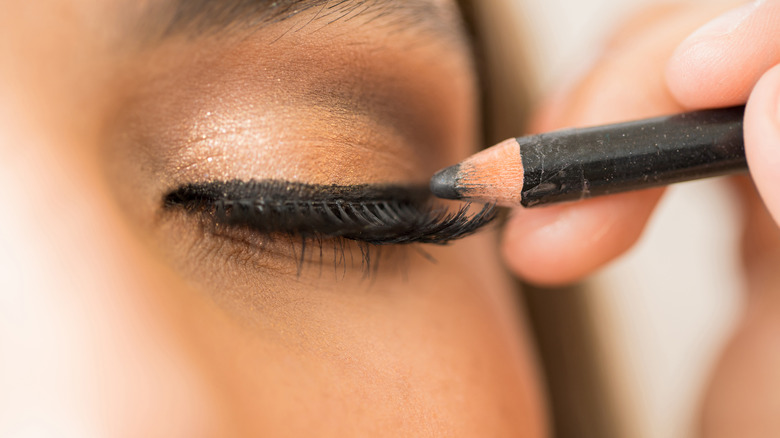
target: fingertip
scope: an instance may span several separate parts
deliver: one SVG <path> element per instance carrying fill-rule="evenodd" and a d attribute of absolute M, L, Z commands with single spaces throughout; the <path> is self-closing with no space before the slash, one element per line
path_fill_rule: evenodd
<path fill-rule="evenodd" d="M 756 79 L 745 72 L 745 68 L 735 68 L 735 65 L 748 65 L 749 61 L 741 60 L 740 47 L 741 43 L 733 39 L 696 32 L 677 47 L 666 66 L 665 73 L 666 81 L 670 92 L 677 101 L 687 108 L 725 107 L 740 104 L 745 102 Z"/>
<path fill-rule="evenodd" d="M 640 192 L 616 195 L 574 203 L 526 210 L 520 209 L 513 212 L 506 226 L 502 244 L 502 254 L 509 269 L 521 278 L 536 284 L 551 286 L 572 283 L 586 276 L 624 252 L 635 243 L 660 196 L 662 190 L 654 189 Z"/>
<path fill-rule="evenodd" d="M 665 69 L 665 78 L 670 92 L 677 102 L 687 108 L 693 109 L 711 107 L 722 107 L 735 105 L 746 102 L 750 87 L 744 76 L 734 75 L 729 60 L 731 48 L 715 42 L 689 38 L 680 45 L 674 52 Z"/>
<path fill-rule="evenodd" d="M 780 52 L 775 42 L 780 33 L 775 23 L 780 16 L 780 3 L 755 1 L 744 4 L 721 15 L 701 27 L 681 43 L 673 53 L 666 66 L 665 75 L 668 88 L 673 97 L 684 106 L 690 108 L 721 107 L 737 105 L 745 102 L 757 81 L 768 68 L 780 61 Z"/>
<path fill-rule="evenodd" d="M 780 64 L 766 72 L 759 81 L 751 95 L 746 108 L 744 129 L 745 145 L 746 154 L 751 174 L 761 196 L 776 223 L 780 224 Z"/>

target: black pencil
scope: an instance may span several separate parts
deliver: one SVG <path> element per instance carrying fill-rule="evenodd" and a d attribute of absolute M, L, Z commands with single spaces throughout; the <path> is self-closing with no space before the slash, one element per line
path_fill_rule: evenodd
<path fill-rule="evenodd" d="M 721 109 L 706 110 L 591 128 L 571 129 L 507 140 L 434 175 L 430 185 L 433 193 L 441 198 L 485 201 L 509 206 L 522 205 L 526 207 L 588 198 L 597 196 L 746 171 L 742 124 L 744 116 L 744 106 Z"/>

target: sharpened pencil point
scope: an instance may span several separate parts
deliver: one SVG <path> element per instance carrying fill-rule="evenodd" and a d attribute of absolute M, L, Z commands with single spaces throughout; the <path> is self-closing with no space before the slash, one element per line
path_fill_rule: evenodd
<path fill-rule="evenodd" d="M 437 172 L 432 178 L 430 182 L 430 189 L 435 196 L 446 199 L 461 199 L 462 197 L 461 193 L 456 189 L 460 169 L 460 165 L 454 165 Z"/>

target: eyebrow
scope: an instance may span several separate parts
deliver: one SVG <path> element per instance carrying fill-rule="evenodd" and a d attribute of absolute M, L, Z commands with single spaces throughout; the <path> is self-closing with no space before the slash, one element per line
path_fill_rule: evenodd
<path fill-rule="evenodd" d="M 159 9 L 150 12 L 157 17 L 162 16 L 169 17 L 162 25 L 162 36 L 183 35 L 198 36 L 239 30 L 258 29 L 268 25 L 292 19 L 306 12 L 314 11 L 315 15 L 308 23 L 317 22 L 329 24 L 342 20 L 351 20 L 357 17 L 364 17 L 367 23 L 380 19 L 387 19 L 400 28 L 415 27 L 428 29 L 451 38 L 456 35 L 460 29 L 460 16 L 443 13 L 443 8 L 427 0 L 219 0 L 167 0 L 162 3 L 166 13 L 161 14 Z"/>

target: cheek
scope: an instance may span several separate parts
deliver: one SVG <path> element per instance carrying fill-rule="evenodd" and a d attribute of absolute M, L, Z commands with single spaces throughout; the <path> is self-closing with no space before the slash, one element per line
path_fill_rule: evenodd
<path fill-rule="evenodd" d="M 261 317 L 248 321 L 260 347 L 241 353 L 241 360 L 233 363 L 233 385 L 258 408 L 253 415 L 262 417 L 261 424 L 278 425 L 284 430 L 303 433 L 314 423 L 324 435 L 343 429 L 346 418 L 350 429 L 380 436 L 419 435 L 424 431 L 461 436 L 497 436 L 502 435 L 535 436 L 541 432 L 542 416 L 536 376 L 524 334 L 517 320 L 516 305 L 505 277 L 498 271 L 491 236 L 477 236 L 448 248 L 429 250 L 437 264 L 409 255 L 410 263 L 404 275 L 382 274 L 365 281 L 319 281 L 315 286 L 303 280 L 279 284 L 273 293 L 287 297 L 262 313 Z"/>

